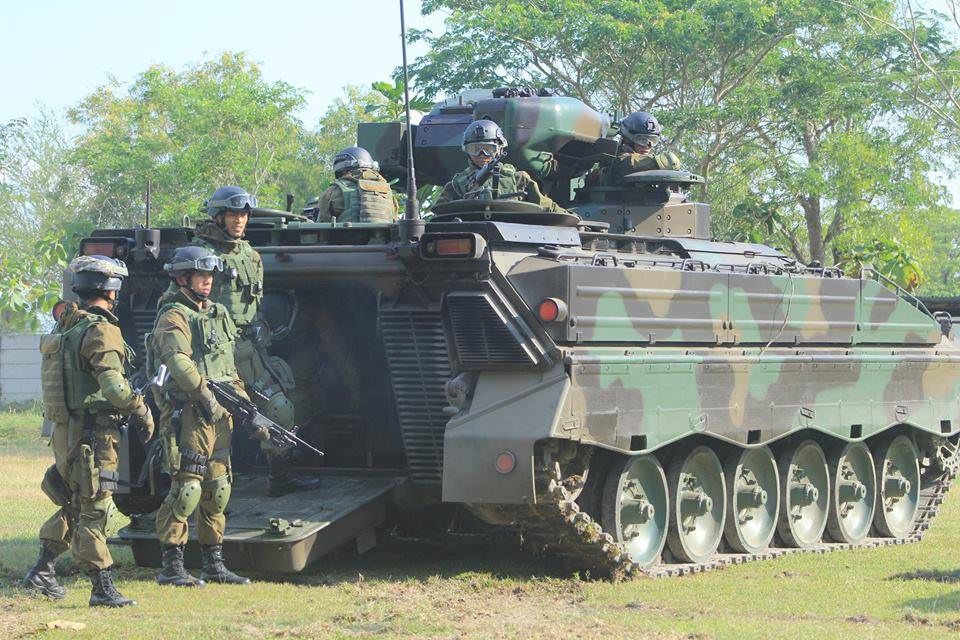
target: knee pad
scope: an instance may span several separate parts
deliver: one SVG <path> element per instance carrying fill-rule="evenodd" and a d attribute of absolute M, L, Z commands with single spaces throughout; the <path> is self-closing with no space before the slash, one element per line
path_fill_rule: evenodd
<path fill-rule="evenodd" d="M 51 500 L 56 505 L 62 507 L 66 507 L 70 505 L 70 493 L 56 465 L 51 465 L 45 473 L 41 483 L 41 489 Z"/>
<path fill-rule="evenodd" d="M 103 532 L 104 536 L 108 537 L 114 534 L 119 525 L 119 521 L 117 516 L 118 510 L 110 496 L 90 501 L 84 501 L 81 508 L 81 519 L 84 525 L 93 529 Z"/>
<path fill-rule="evenodd" d="M 202 491 L 200 481 L 192 479 L 179 484 L 171 489 L 171 507 L 174 514 L 179 520 L 186 520 L 196 509 L 200 502 Z"/>
<path fill-rule="evenodd" d="M 281 392 L 277 392 L 270 396 L 262 409 L 264 415 L 283 427 L 289 429 L 295 423 L 295 410 L 293 404 L 286 395 Z"/>
<path fill-rule="evenodd" d="M 224 512 L 229 501 L 231 493 L 231 483 L 228 475 L 223 475 L 213 479 L 202 483 L 202 497 L 205 509 L 208 513 L 215 514 L 219 514 Z"/>

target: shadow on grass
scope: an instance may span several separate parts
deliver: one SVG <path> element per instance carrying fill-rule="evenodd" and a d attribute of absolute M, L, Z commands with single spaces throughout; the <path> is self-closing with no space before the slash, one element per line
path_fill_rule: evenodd
<path fill-rule="evenodd" d="M 960 591 L 952 591 L 952 592 L 933 597 L 911 599 L 903 602 L 904 614 L 904 619 L 909 622 L 921 624 L 945 624 L 955 630 L 960 630 L 960 619 L 942 621 L 923 619 L 918 613 L 924 614 L 955 615 L 960 614 Z"/>
<path fill-rule="evenodd" d="M 305 585 L 330 585 L 367 579 L 389 581 L 427 580 L 437 578 L 454 578 L 464 576 L 486 576 L 523 582 L 540 580 L 544 578 L 569 578 L 577 572 L 561 559 L 553 556 L 539 556 L 521 547 L 518 536 L 500 533 L 485 535 L 452 535 L 428 539 L 385 537 L 376 548 L 359 557 L 350 550 L 342 550 L 323 558 L 301 574 L 262 574 L 263 579 Z"/>
<path fill-rule="evenodd" d="M 916 571 L 901 573 L 890 576 L 889 580 L 917 580 L 951 584 L 960 583 L 960 569 L 948 571 L 938 570 L 925 570 L 921 569 Z"/>

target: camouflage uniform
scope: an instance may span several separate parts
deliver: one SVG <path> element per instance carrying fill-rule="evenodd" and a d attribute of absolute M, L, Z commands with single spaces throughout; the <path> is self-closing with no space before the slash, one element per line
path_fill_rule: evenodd
<path fill-rule="evenodd" d="M 171 380 L 157 399 L 161 412 L 161 436 L 168 470 L 173 478 L 171 489 L 157 513 L 156 522 L 158 538 L 163 545 L 185 546 L 188 535 L 188 517 L 197 509 L 197 532 L 201 545 L 221 545 L 226 521 L 224 513 L 230 494 L 230 446 L 233 424 L 230 414 L 210 415 L 210 392 L 205 385 L 207 380 L 232 383 L 239 392 L 244 393 L 234 363 L 234 341 L 237 330 L 225 307 L 208 301 L 199 304 L 181 290 L 175 295 L 165 297 L 154 328 L 148 339 L 152 367 L 167 365 Z M 178 422 L 174 417 L 177 410 L 181 412 Z"/>
<path fill-rule="evenodd" d="M 505 199 L 510 200 L 522 200 L 536 204 L 547 211 L 560 211 L 559 207 L 548 197 L 541 194 L 538 184 L 525 171 L 518 171 L 512 164 L 502 163 L 500 167 L 499 180 L 494 173 L 479 188 L 474 179 L 479 169 L 471 163 L 466 169 L 456 174 L 445 186 L 436 204 L 469 198 L 484 199 L 495 199 L 495 194 L 519 194 Z"/>
<path fill-rule="evenodd" d="M 246 240 L 230 238 L 213 220 L 198 223 L 193 243 L 207 249 L 224 261 L 224 271 L 215 273 L 210 299 L 224 306 L 238 331 L 235 343 L 234 359 L 240 378 L 263 413 L 285 428 L 293 427 L 295 418 L 293 405 L 286 394 L 294 387 L 293 377 L 287 364 L 279 358 L 267 354 L 267 329 L 259 320 L 260 305 L 263 297 L 263 264 L 259 254 Z M 176 290 L 176 285 L 171 283 L 170 294 Z"/>
<path fill-rule="evenodd" d="M 41 526 L 39 538 L 61 553 L 69 546 L 74 557 L 88 569 L 106 569 L 112 566 L 112 558 L 106 543 L 117 510 L 111 497 L 117 486 L 118 447 L 122 414 L 144 415 L 149 411 L 142 398 L 133 391 L 125 378 L 133 353 L 122 337 L 117 318 L 108 310 L 94 306 L 83 309 L 71 306 L 61 317 L 54 330 L 40 341 L 44 364 L 42 375 L 46 417 L 55 424 L 51 442 L 57 471 L 65 486 L 65 495 L 57 495 L 56 476 L 50 470 L 44 480 L 43 489 L 61 508 Z M 57 367 L 62 366 L 63 378 L 58 380 Z"/>
<path fill-rule="evenodd" d="M 605 186 L 621 186 L 625 184 L 624 177 L 632 173 L 642 171 L 668 169 L 673 170 L 680 170 L 680 163 L 678 157 L 671 152 L 657 154 L 628 151 L 624 150 L 620 152 L 614 160 L 602 172 L 601 184 Z"/>
<path fill-rule="evenodd" d="M 336 217 L 338 222 L 387 223 L 395 221 L 398 215 L 398 208 L 389 183 L 374 169 L 355 169 L 346 171 L 327 188 L 320 198 L 317 218 L 317 222 L 330 222 L 332 217 Z"/>

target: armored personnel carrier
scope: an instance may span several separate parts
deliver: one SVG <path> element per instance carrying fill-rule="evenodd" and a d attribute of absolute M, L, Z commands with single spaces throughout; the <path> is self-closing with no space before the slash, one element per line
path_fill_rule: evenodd
<path fill-rule="evenodd" d="M 830 268 L 805 266 L 771 246 L 710 240 L 709 207 L 688 195 L 700 178 L 685 172 L 648 172 L 619 187 L 597 187 L 583 177 L 617 150 L 605 117 L 574 99 L 525 90 L 500 90 L 475 100 L 440 104 L 418 124 L 361 125 L 358 137 L 389 175 L 403 179 L 406 136 L 413 136 L 418 183 L 441 184 L 465 164 L 458 145 L 466 122 L 485 116 L 501 124 L 511 145 L 509 161 L 541 178 L 546 191 L 572 213 L 548 213 L 524 202 L 466 200 L 435 207 L 422 232 L 409 240 L 396 224 L 322 224 L 288 211 L 256 210 L 247 235 L 263 256 L 267 291 L 264 309 L 274 352 L 292 362 L 304 408 L 301 435 L 327 452 L 323 460 L 304 459 L 303 466 L 325 477 L 323 489 L 267 499 L 256 473 L 237 476 L 225 547 L 231 567 L 297 572 L 335 547 L 355 540 L 360 550 L 372 545 L 389 501 L 402 510 L 458 503 L 488 523 L 521 528 L 533 546 L 596 572 L 674 574 L 792 553 L 916 541 L 930 524 L 954 474 L 960 419 L 960 351 L 921 303 L 868 267 L 856 278 Z M 193 234 L 189 227 L 97 230 L 80 245 L 80 252 L 120 256 L 130 267 L 118 315 L 129 343 L 139 345 L 154 320 L 157 299 L 168 284 L 161 264 Z M 153 451 L 142 452 L 131 438 L 121 508 L 136 516 L 120 536 L 131 543 L 139 563 L 157 562 L 157 547 L 147 515 L 165 490 Z"/>

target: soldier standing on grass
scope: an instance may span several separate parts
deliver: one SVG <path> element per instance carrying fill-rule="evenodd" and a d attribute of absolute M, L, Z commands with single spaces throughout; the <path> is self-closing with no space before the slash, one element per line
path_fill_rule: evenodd
<path fill-rule="evenodd" d="M 125 415 L 144 443 L 151 439 L 154 428 L 153 417 L 142 396 L 134 392 L 126 377 L 134 352 L 123 340 L 116 316 L 112 312 L 127 269 L 121 260 L 95 255 L 75 258 L 68 267 L 72 275 L 72 288 L 80 300 L 80 305 L 68 305 L 51 333 L 41 338 L 41 382 L 46 417 L 55 425 L 51 441 L 55 462 L 45 473 L 41 488 L 60 509 L 40 528 L 41 552 L 37 562 L 22 581 L 27 590 L 56 599 L 65 598 L 66 590 L 55 580 L 54 560 L 69 547 L 75 558 L 92 578 L 91 606 L 121 607 L 137 603 L 123 596 L 114 585 L 112 573 L 113 562 L 106 541 L 117 511 L 111 496 L 118 486 L 118 444 Z"/>
<path fill-rule="evenodd" d="M 223 269 L 215 273 L 210 298 L 225 307 L 239 332 L 236 339 L 234 357 L 237 370 L 248 392 L 263 414 L 284 428 L 291 429 L 295 423 L 295 408 L 288 395 L 295 385 L 292 372 L 284 361 L 267 353 L 269 330 L 260 318 L 264 274 L 262 260 L 258 252 L 243 238 L 252 209 L 257 206 L 257 199 L 238 186 L 226 186 L 217 189 L 205 204 L 210 220 L 198 223 L 193 243 L 208 250 L 223 261 Z M 267 496 L 281 496 L 292 492 L 311 490 L 320 486 L 320 479 L 296 475 L 289 471 L 289 451 L 281 451 L 265 440 L 261 446 L 267 457 L 269 468 Z"/>
<path fill-rule="evenodd" d="M 196 245 L 179 248 L 165 268 L 177 287 L 177 294 L 164 297 L 154 329 L 147 340 L 151 369 L 165 364 L 172 378 L 157 399 L 161 409 L 161 425 L 166 465 L 173 479 L 171 488 L 156 515 L 156 528 L 162 551 L 162 567 L 157 576 L 158 583 L 179 586 L 202 586 L 205 581 L 235 584 L 248 584 L 250 579 L 233 574 L 223 563 L 222 546 L 226 520 L 225 511 L 231 493 L 230 450 L 233 426 L 232 417 L 218 402 L 206 384 L 208 380 L 231 383 L 242 395 L 243 389 L 234 361 L 234 345 L 237 329 L 227 308 L 210 300 L 215 272 L 222 271 L 223 262 L 208 250 Z M 202 556 L 202 572 L 200 581 L 185 571 L 182 551 L 188 540 L 188 518 L 197 510 L 197 527 Z"/>

